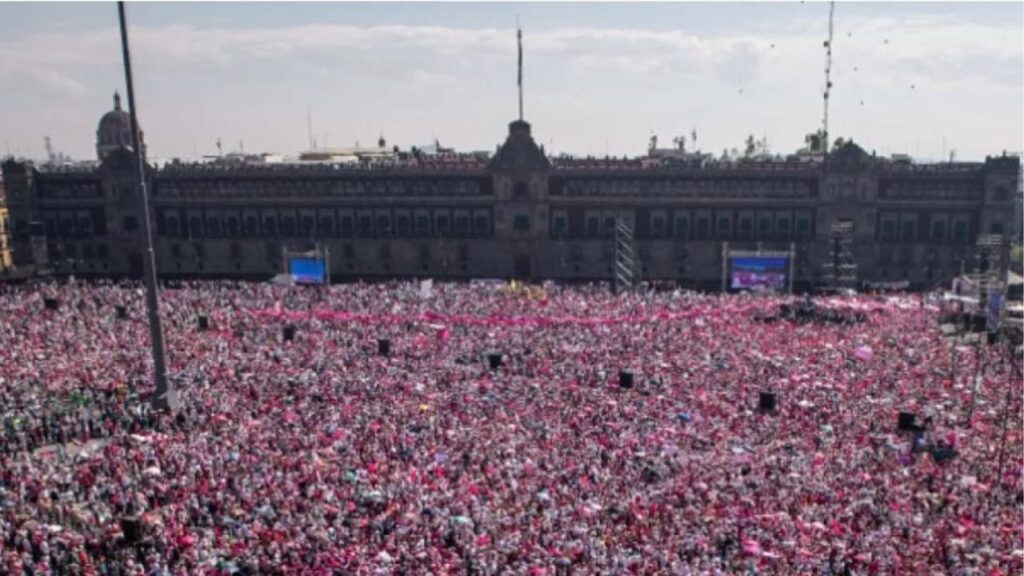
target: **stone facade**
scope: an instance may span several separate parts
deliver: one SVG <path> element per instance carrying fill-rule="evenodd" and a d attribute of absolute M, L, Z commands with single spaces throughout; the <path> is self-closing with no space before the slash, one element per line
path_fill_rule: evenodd
<path fill-rule="evenodd" d="M 795 286 L 803 290 L 817 285 L 822 261 L 830 255 L 828 236 L 831 223 L 844 219 L 854 223 L 859 280 L 871 282 L 908 281 L 917 288 L 947 283 L 964 268 L 971 270 L 974 243 L 981 233 L 1014 234 L 1013 209 L 1020 168 L 1017 157 L 994 157 L 978 163 L 909 164 L 875 158 L 851 143 L 833 152 L 826 161 L 795 157 L 787 161 L 723 161 L 641 158 L 629 160 L 548 158 L 532 137 L 529 123 L 512 122 L 507 139 L 488 162 L 475 157 L 417 158 L 382 166 L 299 165 L 171 165 L 147 170 L 160 276 L 266 278 L 283 271 L 282 249 L 299 250 L 318 245 L 329 250 L 332 281 L 401 277 L 554 279 L 562 281 L 610 280 L 615 217 L 624 216 L 633 222 L 639 279 L 676 281 L 687 287 L 718 288 L 721 279 L 723 242 L 738 250 L 788 251 L 795 244 Z M 106 150 L 98 168 L 46 170 L 11 160 L 3 165 L 16 266 L 45 266 L 56 274 L 120 276 L 142 274 L 142 220 L 129 149 Z"/>

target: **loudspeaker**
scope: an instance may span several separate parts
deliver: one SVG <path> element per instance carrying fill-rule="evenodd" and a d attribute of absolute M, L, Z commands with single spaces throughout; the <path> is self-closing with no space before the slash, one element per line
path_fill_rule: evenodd
<path fill-rule="evenodd" d="M 496 370 L 502 366 L 503 361 L 502 354 L 493 353 L 488 355 L 489 366 L 491 370 Z"/>
<path fill-rule="evenodd" d="M 52 310 L 57 310 L 59 307 L 59 301 L 55 298 L 45 298 L 44 303 L 45 309 Z"/>
<path fill-rule="evenodd" d="M 632 372 L 628 371 L 620 371 L 619 376 L 619 386 L 622 388 L 631 389 L 634 385 L 634 376 Z"/>
<path fill-rule="evenodd" d="M 142 540 L 142 528 L 140 520 L 136 517 L 123 517 L 120 522 L 122 532 L 124 536 L 125 543 L 128 545 L 134 545 Z"/>
<path fill-rule="evenodd" d="M 771 392 L 759 392 L 759 398 L 758 409 L 763 412 L 772 412 L 776 410 L 777 402 L 777 397 L 775 393 Z"/>
<path fill-rule="evenodd" d="M 116 308 L 116 315 L 118 319 L 127 319 L 128 315 L 126 307 L 122 305 L 118 305 Z"/>
<path fill-rule="evenodd" d="M 898 431 L 916 431 L 917 427 L 915 423 L 916 418 L 915 414 L 906 412 L 899 412 L 898 419 Z"/>
<path fill-rule="evenodd" d="M 390 355 L 391 348 L 391 344 L 389 339 L 378 339 L 378 351 L 379 355 L 386 356 Z"/>
<path fill-rule="evenodd" d="M 200 331 L 205 331 L 209 329 L 209 321 L 208 317 L 204 315 L 199 315 L 197 321 L 197 326 Z"/>
<path fill-rule="evenodd" d="M 285 341 L 293 341 L 296 333 L 296 327 L 290 324 L 283 327 L 283 337 Z"/>
<path fill-rule="evenodd" d="M 985 315 L 981 314 L 976 314 L 971 317 L 970 332 L 982 332 L 986 330 L 987 324 L 987 319 Z"/>

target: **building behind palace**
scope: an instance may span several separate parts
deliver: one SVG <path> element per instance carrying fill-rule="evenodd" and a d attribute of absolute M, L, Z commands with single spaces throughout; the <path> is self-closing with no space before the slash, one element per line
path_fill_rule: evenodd
<path fill-rule="evenodd" d="M 1014 220 L 1020 176 L 1020 158 L 1005 155 L 976 162 L 921 164 L 874 157 L 851 142 L 831 152 L 826 163 L 821 155 L 726 161 L 699 154 L 655 154 L 633 159 L 550 158 L 532 137 L 528 122 L 511 122 L 507 138 L 494 154 L 388 150 L 382 138 L 376 148 L 309 152 L 302 162 L 247 155 L 210 163 L 150 163 L 146 176 L 152 199 L 158 268 L 161 277 L 270 277 L 283 271 L 282 251 L 326 248 L 332 281 L 401 277 L 554 279 L 562 281 L 611 280 L 617 220 L 622 219 L 633 227 L 636 273 L 641 280 L 670 280 L 691 287 L 718 288 L 722 276 L 724 243 L 732 250 L 794 251 L 794 282 L 800 290 L 820 284 L 823 264 L 833 257 L 830 231 L 837 222 L 852 223 L 854 255 L 859 283 L 907 282 L 917 288 L 935 286 L 974 266 L 974 244 L 981 235 L 1017 236 L 1019 223 Z M 142 275 L 143 225 L 130 145 L 130 117 L 115 98 L 115 109 L 103 116 L 97 134 L 97 163 L 86 166 L 47 166 L 9 159 L 2 165 L 14 267 L 76 277 Z"/>

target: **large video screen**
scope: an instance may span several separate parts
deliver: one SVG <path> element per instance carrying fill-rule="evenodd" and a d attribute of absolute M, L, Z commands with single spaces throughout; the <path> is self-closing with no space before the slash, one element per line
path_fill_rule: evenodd
<path fill-rule="evenodd" d="M 293 258 L 289 260 L 289 273 L 293 278 L 296 283 L 321 284 L 325 282 L 325 266 L 323 260 L 308 258 Z"/>
<path fill-rule="evenodd" d="M 784 257 L 732 257 L 730 260 L 731 288 L 737 290 L 760 289 L 767 289 L 784 290 L 786 286 L 788 259 Z"/>

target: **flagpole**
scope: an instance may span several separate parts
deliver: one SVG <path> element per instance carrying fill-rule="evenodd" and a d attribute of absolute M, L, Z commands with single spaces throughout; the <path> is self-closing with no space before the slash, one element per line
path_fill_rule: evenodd
<path fill-rule="evenodd" d="M 134 95 L 134 89 L 124 3 L 119 1 L 118 6 L 123 62 L 131 125 L 131 135 L 143 212 L 142 220 L 146 237 L 146 251 L 144 259 L 147 309 L 153 361 L 155 390 L 150 402 L 154 410 L 167 410 L 175 408 L 177 404 L 173 388 L 168 384 L 164 354 L 164 346 L 159 311 L 155 255 L 153 244 L 149 200 L 146 183 L 145 166 Z"/>
<path fill-rule="evenodd" d="M 518 55 L 518 74 L 517 78 L 518 90 L 519 116 L 519 121 L 523 121 L 524 116 L 523 111 L 523 61 L 522 38 L 522 32 L 517 21 L 517 33 Z"/>

